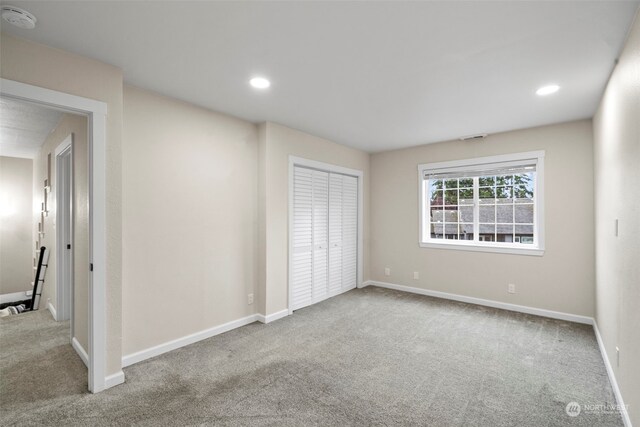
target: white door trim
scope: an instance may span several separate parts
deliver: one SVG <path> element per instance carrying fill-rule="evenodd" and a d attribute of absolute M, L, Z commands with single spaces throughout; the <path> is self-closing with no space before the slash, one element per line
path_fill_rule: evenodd
<path fill-rule="evenodd" d="M 363 179 L 364 175 L 363 171 L 294 156 L 290 155 L 289 160 L 288 183 L 288 277 L 287 281 L 288 291 L 288 310 L 289 314 L 293 314 L 292 303 L 292 288 L 291 284 L 292 270 L 292 253 L 291 249 L 293 246 L 293 220 L 294 166 L 300 166 L 320 170 L 326 172 L 338 173 L 352 176 L 357 178 L 358 186 L 358 222 L 357 255 L 357 287 L 361 286 L 363 282 L 363 253 L 364 249 L 363 242 Z"/>
<path fill-rule="evenodd" d="M 73 242 L 73 227 L 72 223 L 73 213 L 71 208 L 73 196 L 73 134 L 69 134 L 56 148 L 54 152 L 55 166 L 55 181 L 56 249 L 56 321 L 70 320 L 71 328 L 71 338 L 74 338 L 74 313 L 73 306 L 74 302 L 73 281 L 73 244 L 70 253 L 65 246 L 67 232 L 70 237 L 70 242 Z M 60 215 L 63 211 L 62 200 L 67 205 L 69 220 L 67 221 Z M 70 171 L 66 172 L 63 166 L 64 158 L 68 155 Z M 69 175 L 69 183 L 64 176 L 65 172 Z"/>
<path fill-rule="evenodd" d="M 89 276 L 89 289 L 88 350 L 89 358 L 88 381 L 89 390 L 94 393 L 104 390 L 107 386 L 106 365 L 106 232 L 106 126 L 107 104 L 103 102 L 64 93 L 40 87 L 5 79 L 0 79 L 0 95 L 10 98 L 43 105 L 67 112 L 84 115 L 88 118 L 88 132 L 89 200 L 89 260 L 94 267 Z"/>

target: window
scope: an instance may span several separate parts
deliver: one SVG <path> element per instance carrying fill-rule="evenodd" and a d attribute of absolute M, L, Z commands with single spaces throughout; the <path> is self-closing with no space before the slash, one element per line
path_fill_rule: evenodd
<path fill-rule="evenodd" d="M 421 222 L 420 233 L 420 246 L 425 247 L 472 250 L 533 255 L 542 255 L 544 250 L 543 221 L 543 190 L 544 152 L 540 151 L 466 160 L 419 165 Z"/>

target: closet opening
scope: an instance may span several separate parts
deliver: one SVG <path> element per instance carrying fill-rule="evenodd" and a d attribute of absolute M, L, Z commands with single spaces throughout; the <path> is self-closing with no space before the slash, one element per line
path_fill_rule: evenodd
<path fill-rule="evenodd" d="M 362 182 L 363 172 L 334 165 L 291 157 L 289 175 L 289 312 L 311 305 L 355 288 L 362 283 Z"/>

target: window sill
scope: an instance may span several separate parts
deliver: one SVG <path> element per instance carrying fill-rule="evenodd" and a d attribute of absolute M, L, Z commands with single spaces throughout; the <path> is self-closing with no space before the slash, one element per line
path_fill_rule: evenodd
<path fill-rule="evenodd" d="M 473 244 L 466 244 L 443 242 L 433 243 L 435 242 L 420 242 L 419 244 L 421 248 L 456 250 L 480 252 L 487 252 L 509 254 L 535 256 L 544 256 L 544 249 L 538 248 L 523 248 L 487 245 Z"/>

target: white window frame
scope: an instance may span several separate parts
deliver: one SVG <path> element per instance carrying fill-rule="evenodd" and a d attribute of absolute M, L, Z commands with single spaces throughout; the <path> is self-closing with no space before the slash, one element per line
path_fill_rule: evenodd
<path fill-rule="evenodd" d="M 545 151 L 533 151 L 531 152 L 517 153 L 461 160 L 422 164 L 418 165 L 419 213 L 419 246 L 425 248 L 462 250 L 540 256 L 544 255 L 544 163 Z M 457 170 L 462 171 L 466 168 L 476 168 L 483 165 L 498 164 L 500 163 L 531 160 L 536 163 L 536 172 L 534 182 L 534 243 L 525 247 L 518 243 L 483 242 L 477 241 L 439 239 L 432 238 L 430 232 L 430 197 L 427 197 L 427 186 L 428 180 L 424 179 L 425 172 L 437 170 L 443 172 Z M 477 196 L 476 194 L 474 205 L 474 216 L 478 215 Z"/>

